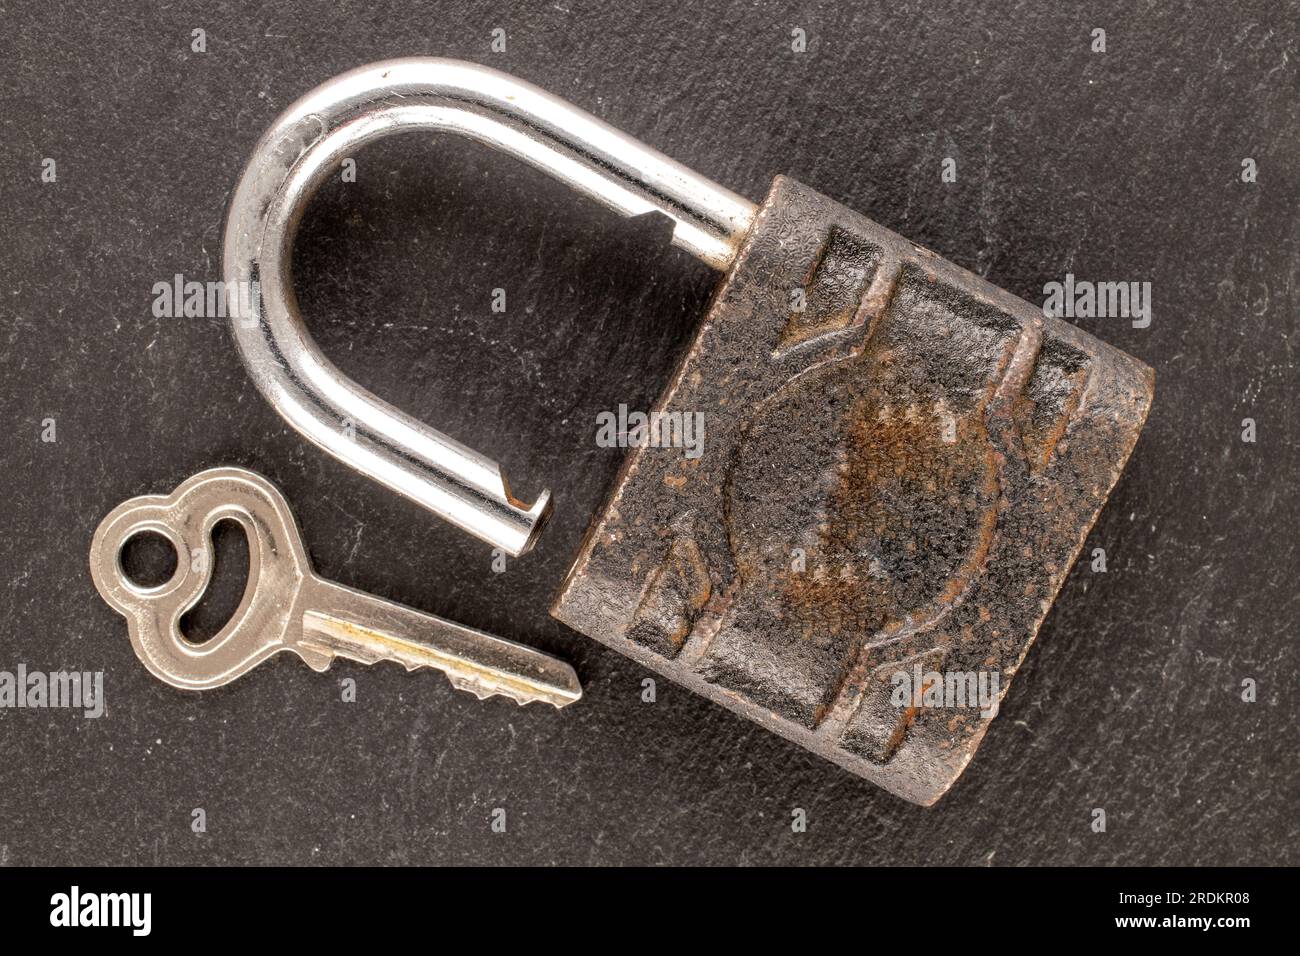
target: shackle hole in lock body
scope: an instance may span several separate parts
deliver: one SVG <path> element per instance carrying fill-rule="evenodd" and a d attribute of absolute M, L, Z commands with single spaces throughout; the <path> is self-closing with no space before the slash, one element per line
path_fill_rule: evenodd
<path fill-rule="evenodd" d="M 294 236 L 309 199 L 345 158 L 367 143 L 404 131 L 455 132 L 517 157 L 626 217 L 657 211 L 673 220 L 673 243 L 718 270 L 728 269 L 757 212 L 755 205 L 558 98 L 506 74 L 470 63 L 436 58 L 406 58 L 373 64 L 348 72 L 316 88 L 287 109 L 259 141 L 234 194 L 226 225 L 223 254 L 227 290 L 239 293 L 232 325 L 239 351 L 258 389 L 293 427 L 326 452 L 514 557 L 529 551 L 549 512 L 550 494 L 544 490 L 530 507 L 514 498 L 500 465 L 382 401 L 346 377 L 326 358 L 306 331 L 292 286 L 291 259 Z"/>

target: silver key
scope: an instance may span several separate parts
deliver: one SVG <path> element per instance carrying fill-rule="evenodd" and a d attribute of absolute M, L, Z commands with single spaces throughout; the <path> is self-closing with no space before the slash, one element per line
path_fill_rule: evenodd
<path fill-rule="evenodd" d="M 171 495 L 147 495 L 127 500 L 105 517 L 94 535 L 90 557 L 92 579 L 103 598 L 126 618 L 133 648 L 152 674 L 175 687 L 204 690 L 226 684 L 277 653 L 292 650 L 317 671 L 324 671 L 337 656 L 369 664 L 391 659 L 411 670 L 426 666 L 442 671 L 453 685 L 482 699 L 497 694 L 522 704 L 540 700 L 561 708 L 581 697 L 581 686 L 571 666 L 537 650 L 324 580 L 314 573 L 287 501 L 268 480 L 246 469 L 228 467 L 206 470 L 183 482 Z M 239 521 L 249 540 L 249 577 L 240 606 L 213 639 L 198 645 L 186 639 L 179 630 L 180 617 L 199 600 L 210 580 L 212 528 L 225 518 Z M 159 533 L 170 541 L 178 553 L 177 569 L 170 581 L 156 587 L 144 587 L 130 580 L 121 568 L 121 549 L 132 536 L 147 531 Z"/>

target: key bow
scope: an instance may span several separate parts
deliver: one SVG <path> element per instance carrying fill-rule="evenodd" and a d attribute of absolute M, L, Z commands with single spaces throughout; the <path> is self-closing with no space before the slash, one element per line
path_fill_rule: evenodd
<path fill-rule="evenodd" d="M 183 482 L 169 495 L 144 495 L 125 501 L 104 518 L 93 537 L 90 560 L 92 578 L 103 599 L 126 618 L 133 649 L 151 673 L 165 682 L 185 689 L 209 689 L 237 678 L 272 655 L 288 648 L 287 637 L 303 579 L 312 572 L 291 511 L 280 490 L 258 474 L 234 466 L 204 470 Z M 224 627 L 210 640 L 200 644 L 189 641 L 180 630 L 181 616 L 198 602 L 210 582 L 213 564 L 212 528 L 223 519 L 234 519 L 244 528 L 249 544 L 249 575 L 241 602 Z M 177 551 L 177 568 L 171 579 L 157 587 L 144 587 L 130 580 L 121 565 L 121 549 L 134 535 L 150 531 L 163 535 Z"/>

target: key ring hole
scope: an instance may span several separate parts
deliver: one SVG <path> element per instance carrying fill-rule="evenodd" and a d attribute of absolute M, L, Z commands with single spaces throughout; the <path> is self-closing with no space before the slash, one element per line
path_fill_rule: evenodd
<path fill-rule="evenodd" d="M 118 565 L 123 579 L 132 589 L 144 594 L 159 592 L 175 578 L 179 567 L 179 557 L 176 545 L 169 537 L 157 531 L 143 529 L 133 533 L 122 543 L 117 556 Z"/>

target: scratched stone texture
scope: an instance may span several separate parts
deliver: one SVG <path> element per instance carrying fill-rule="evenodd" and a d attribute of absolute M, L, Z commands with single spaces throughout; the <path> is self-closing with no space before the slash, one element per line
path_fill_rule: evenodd
<path fill-rule="evenodd" d="M 135 4 L 6 1 L 0 31 L 0 501 L 0 668 L 103 670 L 108 714 L 96 721 L 62 710 L 0 710 L 0 864 L 226 863 L 573 864 L 1297 864 L 1299 835 L 1295 317 L 1300 303 L 1300 12 L 1294 3 L 1065 5 L 1019 2 L 543 4 L 440 2 Z M 785 172 L 1034 303 L 1067 272 L 1092 280 L 1151 282 L 1153 323 L 1079 318 L 1078 325 L 1156 368 L 1156 404 L 1130 464 L 1084 549 L 1105 548 L 1108 572 L 1075 567 L 971 768 L 936 808 L 913 807 L 713 704 L 661 680 L 655 704 L 642 703 L 640 667 L 549 619 L 546 609 L 622 456 L 593 442 L 597 411 L 652 403 L 706 305 L 714 274 L 667 244 L 661 220 L 620 221 L 538 173 L 468 142 L 415 135 L 362 150 L 356 183 L 330 183 L 309 210 L 296 253 L 299 295 L 312 332 L 339 367 L 384 398 L 502 462 L 521 496 L 552 488 L 557 512 L 535 553 L 493 574 L 489 549 L 304 444 L 251 387 L 221 319 L 154 318 L 154 282 L 217 279 L 225 204 L 254 141 L 284 106 L 322 80 L 367 61 L 405 54 L 447 55 L 493 65 L 543 86 L 754 200 Z M 437 674 L 341 664 L 324 677 L 283 656 L 219 691 L 188 695 L 157 682 L 132 655 L 123 623 L 96 595 L 86 568 L 90 533 L 111 506 L 225 462 L 256 468 L 286 491 L 322 575 L 558 653 L 580 670 L 587 698 L 566 712 L 456 694 Z M 359 701 L 340 702 L 340 678 L 356 679 Z M 488 51 L 493 27 L 507 30 L 507 52 Z M 507 289 L 507 313 L 490 311 L 491 289 Z M 1258 183 L 1240 182 L 1243 157 L 1257 161 Z M 1107 30 L 1107 53 L 1090 52 L 1092 28 Z M 944 157 L 957 160 L 957 183 L 939 181 Z M 807 30 L 807 53 L 790 51 L 792 28 Z M 808 832 L 791 833 L 792 809 L 807 810 Z M 44 157 L 57 160 L 57 183 L 40 182 Z M 507 809 L 507 833 L 488 828 L 495 807 Z M 192 29 L 206 29 L 207 53 L 190 51 Z M 1258 681 L 1258 701 L 1241 702 L 1243 679 Z M 39 440 L 45 418 L 56 418 L 57 442 Z M 195 807 L 207 811 L 207 833 L 190 830 Z M 1241 442 L 1245 417 L 1257 421 L 1258 441 Z M 1107 811 L 1105 834 L 1089 829 L 1096 807 Z"/>

